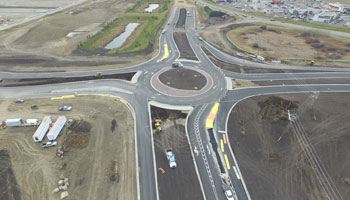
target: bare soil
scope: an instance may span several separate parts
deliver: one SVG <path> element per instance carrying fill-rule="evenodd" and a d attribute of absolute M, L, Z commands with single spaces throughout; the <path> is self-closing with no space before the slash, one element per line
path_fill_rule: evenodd
<path fill-rule="evenodd" d="M 137 2 L 134 0 L 123 1 L 105 0 L 100 1 L 88 1 L 82 4 L 46 17 L 31 23 L 23 25 L 0 32 L 0 46 L 2 50 L 0 58 L 0 70 L 7 71 L 75 71 L 118 68 L 135 65 L 143 62 L 151 58 L 156 55 L 158 48 L 158 44 L 150 47 L 142 51 L 115 55 L 104 55 L 106 52 L 102 50 L 91 52 L 82 52 L 77 49 L 78 45 L 86 40 L 87 37 L 95 34 L 101 30 L 109 23 L 115 20 L 121 16 Z M 74 37 L 66 37 L 67 34 L 74 31 L 83 33 Z"/>
<path fill-rule="evenodd" d="M 222 51 L 230 55 L 236 56 L 236 52 L 243 54 L 243 58 L 249 60 L 258 61 L 252 59 L 246 51 L 251 51 L 254 53 L 261 54 L 265 56 L 264 51 L 268 53 L 271 49 L 259 44 L 258 42 L 266 44 L 266 45 L 275 44 L 277 40 L 272 42 L 270 41 L 276 39 L 273 37 L 268 37 L 271 39 L 267 42 L 267 39 L 262 38 L 256 39 L 257 38 L 255 34 L 251 34 L 249 36 L 247 29 L 251 29 L 254 24 L 246 23 L 242 23 L 238 24 L 233 24 L 226 27 L 208 31 L 201 33 L 202 37 L 211 44 Z M 306 37 L 301 41 L 303 31 L 299 31 L 292 31 L 295 35 L 293 36 L 295 41 L 303 42 L 307 45 L 306 54 L 301 54 L 298 52 L 301 56 L 303 58 L 311 60 L 316 60 L 317 62 L 316 66 L 348 67 L 350 65 L 346 62 L 335 62 L 327 60 L 328 58 L 333 59 L 333 58 L 340 59 L 348 59 L 350 55 L 348 44 L 348 40 L 339 39 L 316 34 L 317 39 L 320 43 L 311 43 L 315 40 L 309 40 L 310 44 L 306 43 L 307 39 Z M 283 48 L 287 47 L 286 50 L 275 50 L 278 54 L 281 52 L 290 58 L 294 54 L 284 53 L 290 51 L 294 51 L 292 47 L 290 48 L 289 43 L 279 40 L 282 43 L 274 45 L 278 48 Z M 281 60 L 281 64 L 292 65 L 299 65 L 297 66 L 307 65 L 306 60 Z M 272 31 L 266 30 L 266 34 L 279 34 L 276 38 L 283 37 L 283 35 L 275 32 L 276 27 L 272 27 Z M 270 58 L 279 60 L 278 55 L 268 54 L 266 59 L 269 60 Z M 304 56 L 311 52 L 313 57 L 308 58 Z M 241 48 L 240 49 L 230 43 L 232 41 Z M 254 48 L 253 46 L 256 42 L 259 48 Z M 251 37 L 250 43 L 246 44 L 249 38 L 247 36 Z M 232 32 L 237 33 L 232 37 Z M 290 31 L 292 30 L 282 29 L 280 30 Z M 234 38 L 231 41 L 227 38 Z M 258 25 L 255 29 L 260 29 Z M 311 37 L 315 36 L 313 32 Z M 240 31 L 239 35 L 236 31 Z M 237 44 L 235 40 L 239 40 Z M 303 48 L 301 52 L 305 52 Z M 243 40 L 243 37 L 248 38 Z M 334 43 L 331 41 L 338 41 Z M 316 46 L 314 48 L 310 45 Z M 231 36 L 225 36 L 230 34 Z M 321 46 L 323 48 L 317 48 Z M 236 38 L 233 37 L 239 36 Z"/>
<path fill-rule="evenodd" d="M 197 60 L 199 59 L 196 56 L 189 43 L 186 33 L 180 32 L 174 32 L 173 34 L 174 40 L 176 44 L 178 49 L 179 49 L 180 55 L 179 59 Z"/>
<path fill-rule="evenodd" d="M 199 90 L 203 88 L 206 85 L 207 81 L 205 77 L 200 73 L 196 71 L 183 68 L 179 67 L 181 68 L 177 68 L 169 70 L 161 74 L 160 73 L 159 79 L 162 83 L 171 87 L 178 89 L 188 90 L 192 90 L 194 89 Z"/>
<path fill-rule="evenodd" d="M 3 79 L 0 83 L 0 87 L 11 87 L 18 86 L 35 85 L 39 85 L 57 83 L 75 82 L 79 81 L 83 81 L 101 79 L 117 79 L 126 80 L 130 81 L 135 73 L 126 73 L 124 74 L 119 74 L 103 75 L 100 77 L 93 76 L 77 77 L 57 78 L 35 78 L 15 79 Z"/>
<path fill-rule="evenodd" d="M 349 127 L 347 120 L 349 116 L 347 109 L 350 105 L 350 95 L 346 93 L 307 93 L 271 97 L 263 96 L 249 98 L 237 104 L 230 114 L 228 132 L 230 143 L 252 199 L 281 200 L 279 199 L 289 200 L 301 199 L 314 200 L 325 199 L 324 192 L 317 179 L 313 169 L 307 160 L 296 137 L 294 132 L 286 118 L 286 108 L 290 101 L 297 106 L 293 109 L 297 114 L 316 152 L 330 177 L 343 199 L 350 199 L 350 186 L 346 181 L 350 176 L 350 171 L 346 169 L 350 168 L 349 155 L 349 148 L 350 136 L 348 131 Z"/>
<path fill-rule="evenodd" d="M 191 154 L 191 150 L 188 141 L 185 130 L 185 121 L 186 115 L 178 111 L 166 110 L 152 107 L 152 119 L 162 119 L 162 132 L 153 134 L 155 155 L 156 157 L 156 168 L 164 168 L 165 172 L 163 175 L 159 170 L 157 175 L 159 198 L 161 200 L 178 200 L 176 199 L 191 200 L 195 199 L 198 200 L 203 199 L 202 193 L 197 174 L 195 170 L 194 162 Z M 170 169 L 166 155 L 166 149 L 172 149 L 176 159 L 177 167 L 174 169 Z"/>
<path fill-rule="evenodd" d="M 273 57 L 304 58 L 321 60 L 326 59 L 341 59 L 345 60 L 350 59 L 350 47 L 346 46 L 350 42 L 345 40 L 319 35 L 315 33 L 308 33 L 304 34 L 304 32 L 287 29 L 265 26 L 267 28 L 262 28 L 263 26 L 259 27 L 252 27 L 236 29 L 228 32 L 229 39 L 237 45 L 249 52 L 254 52 L 267 57 Z"/>
<path fill-rule="evenodd" d="M 11 159 L 14 173 L 22 196 L 26 199 L 42 200 L 59 199 L 58 194 L 52 194 L 52 190 L 57 187 L 57 181 L 61 175 L 70 178 L 70 184 L 68 189 L 69 195 L 68 199 L 137 199 L 135 143 L 132 115 L 124 105 L 114 99 L 89 96 L 85 96 L 72 99 L 57 100 L 43 99 L 27 99 L 21 104 L 14 103 L 14 99 L 6 99 L 0 101 L 1 120 L 18 117 L 25 118 L 36 118 L 40 119 L 49 114 L 54 120 L 61 115 L 65 115 L 67 120 L 84 121 L 79 129 L 68 130 L 69 124 L 64 128 L 57 140 L 59 146 L 70 138 L 66 136 L 70 131 L 77 132 L 85 130 L 87 124 L 91 125 L 89 140 L 84 148 L 66 147 L 63 159 L 58 159 L 55 155 L 57 147 L 43 149 L 40 144 L 35 144 L 31 136 L 35 131 L 35 127 L 9 127 L 4 130 L 0 130 L 0 149 L 7 149 Z M 118 170 L 118 181 L 109 180 L 109 173 L 112 161 L 116 161 Z M 63 105 L 71 105 L 73 110 L 69 112 L 58 111 L 58 107 Z M 111 122 L 114 118 L 117 124 L 124 124 L 111 131 Z M 29 106 L 33 104 L 39 105 L 39 109 L 33 111 Z M 60 169 L 61 165 L 66 167 Z M 47 141 L 46 137 L 43 142 Z"/>
<path fill-rule="evenodd" d="M 180 11 L 179 17 L 175 27 L 180 29 L 184 29 L 186 20 L 187 13 L 186 8 L 181 8 Z"/>

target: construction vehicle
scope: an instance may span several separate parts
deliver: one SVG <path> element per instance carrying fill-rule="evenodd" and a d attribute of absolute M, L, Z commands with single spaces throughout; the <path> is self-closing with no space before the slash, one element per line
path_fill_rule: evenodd
<path fill-rule="evenodd" d="M 155 119 L 155 125 L 156 133 L 161 133 L 162 130 L 161 125 L 161 120 L 159 119 Z"/>
<path fill-rule="evenodd" d="M 63 145 L 59 146 L 56 152 L 56 156 L 60 158 L 61 160 L 63 158 L 64 150 L 63 151 L 63 146 L 61 146 Z"/>
<path fill-rule="evenodd" d="M 100 72 L 97 72 L 96 77 L 98 78 L 100 78 L 104 75 Z"/>
<path fill-rule="evenodd" d="M 175 157 L 171 149 L 167 149 L 166 152 L 167 158 L 169 162 L 169 167 L 173 169 L 176 168 L 177 164 L 176 165 Z"/>
<path fill-rule="evenodd" d="M 0 129 L 6 129 L 7 127 L 6 123 L 3 121 L 1 121 L 0 124 Z"/>
<path fill-rule="evenodd" d="M 312 65 L 317 65 L 320 63 L 313 60 L 309 60 L 308 62 L 307 60 L 307 65 L 314 66 Z"/>

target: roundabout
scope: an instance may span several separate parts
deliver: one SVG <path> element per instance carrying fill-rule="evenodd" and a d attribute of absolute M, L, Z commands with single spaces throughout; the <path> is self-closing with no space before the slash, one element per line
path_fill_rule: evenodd
<path fill-rule="evenodd" d="M 213 87 L 213 80 L 211 76 L 206 72 L 200 69 L 193 67 L 184 67 L 178 68 L 166 67 L 153 75 L 150 80 L 152 88 L 158 92 L 168 96 L 181 97 L 190 97 L 197 96 L 203 94 L 209 90 Z"/>

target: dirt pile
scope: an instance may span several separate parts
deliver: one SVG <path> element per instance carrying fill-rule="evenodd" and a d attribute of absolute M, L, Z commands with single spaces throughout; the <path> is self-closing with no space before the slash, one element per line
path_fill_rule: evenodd
<path fill-rule="evenodd" d="M 87 146 L 89 141 L 90 135 L 91 126 L 89 122 L 82 120 L 76 120 L 78 121 L 73 121 L 71 125 L 68 128 L 67 135 L 64 140 L 64 148 L 83 148 Z"/>
<path fill-rule="evenodd" d="M 298 106 L 297 102 L 290 101 L 279 97 L 273 96 L 269 96 L 262 101 L 258 102 L 258 104 L 260 108 L 259 114 L 263 120 L 269 121 L 269 122 L 273 123 L 281 121 L 287 121 L 288 119 L 288 110 L 295 110 L 299 107 Z"/>

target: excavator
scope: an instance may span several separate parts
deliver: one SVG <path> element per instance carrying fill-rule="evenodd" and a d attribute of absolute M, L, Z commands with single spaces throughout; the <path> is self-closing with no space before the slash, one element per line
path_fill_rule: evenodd
<path fill-rule="evenodd" d="M 317 65 L 320 63 L 318 62 L 313 60 L 309 60 L 308 62 L 307 60 L 307 65 L 314 66 L 312 65 Z"/>
<path fill-rule="evenodd" d="M 156 133 L 161 133 L 162 130 L 161 125 L 161 120 L 159 119 L 155 119 L 155 125 Z"/>

